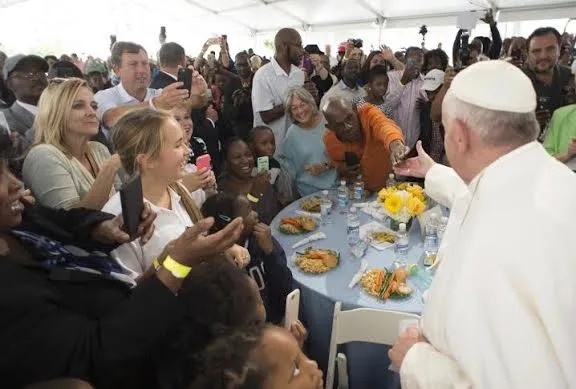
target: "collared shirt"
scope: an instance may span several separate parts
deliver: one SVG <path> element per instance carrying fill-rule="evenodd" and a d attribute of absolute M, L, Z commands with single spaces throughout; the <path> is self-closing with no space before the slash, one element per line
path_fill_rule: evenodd
<path fill-rule="evenodd" d="M 362 98 L 366 96 L 366 92 L 363 88 L 356 86 L 353 88 L 349 88 L 342 79 L 341 81 L 332 87 L 324 96 L 321 101 L 320 105 L 321 109 L 331 98 L 343 98 L 350 102 L 357 98 Z"/>
<path fill-rule="evenodd" d="M 30 113 L 35 116 L 37 115 L 38 110 L 37 106 L 21 102 L 22 101 L 17 100 L 16 103 Z"/>
<path fill-rule="evenodd" d="M 125 105 L 135 105 L 149 100 L 160 95 L 162 90 L 160 89 L 152 89 L 148 88 L 146 95 L 143 101 L 141 101 L 129 94 L 124 88 L 122 83 L 121 83 L 112 88 L 100 91 L 93 96 L 98 105 L 97 114 L 101 122 L 102 121 L 104 114 L 109 110 Z"/>
<path fill-rule="evenodd" d="M 416 106 L 419 98 L 423 98 L 427 101 L 426 93 L 422 89 L 424 81 L 422 75 L 406 85 L 402 85 L 400 81 L 404 71 L 392 71 L 388 73 L 389 77 L 389 84 L 388 95 L 386 100 L 394 110 L 394 114 L 393 118 L 403 131 L 406 145 L 411 149 L 414 147 L 420 135 L 420 113 Z"/>
<path fill-rule="evenodd" d="M 143 200 L 149 204 L 153 212 L 157 213 L 157 217 L 154 222 L 155 229 L 153 235 L 147 243 L 142 246 L 139 239 L 132 242 L 121 245 L 111 253 L 114 257 L 126 267 L 135 273 L 142 274 L 153 264 L 154 259 L 160 255 L 169 242 L 179 237 L 185 230 L 193 225 L 193 223 L 184 206 L 179 195 L 171 189 L 169 189 L 172 209 L 163 208 L 156 206 L 145 199 Z M 116 193 L 101 210 L 114 215 L 119 215 L 122 211 L 121 201 L 119 193 Z M 198 191 L 195 191 L 192 195 L 198 206 L 202 205 Z"/>
<path fill-rule="evenodd" d="M 169 73 L 165 71 L 161 70 L 160 72 L 165 74 L 169 76 L 175 80 L 177 81 L 178 79 L 178 77 L 173 75 L 174 74 Z"/>
<path fill-rule="evenodd" d="M 260 112 L 271 110 L 276 106 L 285 105 L 285 98 L 288 90 L 293 87 L 300 87 L 304 85 L 304 72 L 292 64 L 288 75 L 279 65 L 275 58 L 272 58 L 270 63 L 263 66 L 257 71 L 253 78 L 252 95 L 252 99 L 254 115 L 254 126 L 263 125 L 271 128 L 275 136 L 276 146 L 276 156 L 280 153 L 288 128 L 291 124 L 289 117 L 285 115 L 269 124 L 265 124 L 260 116 Z"/>

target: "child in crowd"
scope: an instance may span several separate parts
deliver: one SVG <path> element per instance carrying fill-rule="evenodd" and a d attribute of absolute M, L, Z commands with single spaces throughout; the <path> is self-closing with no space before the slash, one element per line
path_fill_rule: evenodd
<path fill-rule="evenodd" d="M 199 156 L 208 154 L 208 152 L 206 144 L 202 138 L 193 136 L 194 127 L 191 115 L 191 106 L 187 103 L 183 103 L 170 110 L 172 116 L 180 125 L 185 134 L 184 138 L 188 141 L 191 152 L 190 153 L 188 163 L 190 165 L 195 165 L 196 160 Z"/>
<path fill-rule="evenodd" d="M 377 107 L 389 118 L 393 118 L 393 108 L 384 100 L 388 89 L 389 80 L 387 67 L 383 65 L 377 65 L 369 70 L 367 81 L 365 88 L 367 95 L 364 97 L 357 97 L 352 101 L 358 106 L 368 103 Z"/>
<path fill-rule="evenodd" d="M 266 308 L 268 321 L 276 324 L 281 323 L 284 316 L 286 297 L 292 290 L 292 275 L 287 266 L 287 259 L 284 251 L 278 242 L 272 237 L 270 229 L 266 224 L 259 222 L 258 215 L 252 208 L 251 204 L 246 197 L 235 194 L 222 192 L 206 200 L 202 208 L 202 212 L 205 217 L 213 217 L 215 221 L 212 231 L 218 231 L 222 229 L 232 220 L 237 217 L 242 217 L 244 221 L 244 230 L 238 244 L 244 246 L 250 254 L 250 261 L 245 270 L 257 284 Z"/>
<path fill-rule="evenodd" d="M 248 141 L 251 149 L 254 155 L 255 162 L 255 166 L 258 167 L 257 160 L 261 157 L 267 157 L 269 162 L 270 183 L 273 185 L 276 191 L 278 200 L 284 207 L 295 199 L 295 191 L 293 185 L 293 180 L 288 171 L 282 168 L 280 164 L 274 157 L 276 150 L 276 146 L 274 134 L 270 128 L 265 126 L 257 126 L 250 132 Z"/>
<path fill-rule="evenodd" d="M 289 332 L 279 327 L 259 325 L 247 328 L 220 338 L 205 351 L 202 360 L 202 367 L 188 389 L 219 389 L 224 388 L 247 389 L 283 388 L 314 389 L 323 388 L 322 372 L 318 368 L 317 363 L 307 358 Z"/>

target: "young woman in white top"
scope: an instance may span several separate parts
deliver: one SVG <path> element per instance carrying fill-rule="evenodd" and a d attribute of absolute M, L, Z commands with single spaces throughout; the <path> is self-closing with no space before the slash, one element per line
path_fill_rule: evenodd
<path fill-rule="evenodd" d="M 154 260 L 160 256 L 166 246 L 202 217 L 197 203 L 180 180 L 186 175 L 185 167 L 188 160 L 189 149 L 181 127 L 168 112 L 157 111 L 147 108 L 132 111 L 123 116 L 112 128 L 112 137 L 114 146 L 128 175 L 138 172 L 141 176 L 144 199 L 157 215 L 154 234 L 143 247 L 138 240 L 118 247 L 112 254 L 136 275 L 141 275 L 153 265 Z M 121 202 L 119 193 L 112 197 L 102 211 L 117 215 L 121 213 Z M 244 263 L 248 262 L 246 250 L 240 247 L 235 247 L 230 252 L 231 256 L 242 259 Z M 194 197 L 203 202 L 205 195 L 197 194 Z"/>
<path fill-rule="evenodd" d="M 72 78 L 59 83 L 54 83 L 46 89 L 40 99 L 34 126 L 35 130 L 35 142 L 25 159 L 22 172 L 25 185 L 31 189 L 38 202 L 47 207 L 68 209 L 78 207 L 100 209 L 115 192 L 114 184 L 120 184 L 117 180 L 117 172 L 121 165 L 119 157 L 115 155 L 111 157 L 107 147 L 97 142 L 91 142 L 90 138 L 99 132 L 99 121 L 96 115 L 97 105 L 92 91 L 84 80 Z"/>

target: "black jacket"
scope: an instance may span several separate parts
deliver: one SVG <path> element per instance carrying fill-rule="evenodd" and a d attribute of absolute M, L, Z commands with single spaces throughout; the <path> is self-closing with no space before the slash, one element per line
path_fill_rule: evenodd
<path fill-rule="evenodd" d="M 154 78 L 151 83 L 149 87 L 149 88 L 154 89 L 162 89 L 174 83 L 178 81 L 171 76 L 161 71 L 154 77 Z"/>
<path fill-rule="evenodd" d="M 258 286 L 267 311 L 267 321 L 276 324 L 280 324 L 284 318 L 285 310 L 286 297 L 293 289 L 293 279 L 291 271 L 287 266 L 287 261 L 285 253 L 280 244 L 273 237 L 274 251 L 269 255 L 265 254 L 258 244 L 255 237 L 251 236 L 248 240 L 248 249 L 251 258 L 250 262 L 245 269 Z"/>
<path fill-rule="evenodd" d="M 85 273 L 57 268 L 49 270 L 39 266 L 25 265 L 10 255 L 0 258 L 0 374 L 3 389 L 20 388 L 31 383 L 63 377 L 81 378 L 102 389 L 153 388 L 157 385 L 146 376 L 154 369 L 148 369 L 148 358 L 154 346 L 183 315 L 183 311 L 174 294 L 153 276 L 131 290 L 125 284 Z M 23 224 L 17 228 L 46 236 L 68 245 L 74 245 L 89 250 L 109 250 L 113 248 L 94 243 L 90 238 L 92 227 L 113 216 L 101 212 L 82 209 L 67 211 L 37 207 L 26 209 Z"/>

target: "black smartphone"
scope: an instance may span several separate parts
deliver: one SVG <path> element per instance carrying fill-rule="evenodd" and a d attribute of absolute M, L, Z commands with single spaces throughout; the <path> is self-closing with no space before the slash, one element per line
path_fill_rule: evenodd
<path fill-rule="evenodd" d="M 123 230 L 128 233 L 131 239 L 135 239 L 138 235 L 138 228 L 140 224 L 141 217 L 144 207 L 141 177 L 139 174 L 135 174 L 124 184 L 120 190 L 120 195 L 123 219 Z"/>
<path fill-rule="evenodd" d="M 165 36 L 166 36 L 166 28 L 165 26 L 161 26 L 160 29 L 160 35 Z"/>
<path fill-rule="evenodd" d="M 358 157 L 355 153 L 351 152 L 345 152 L 345 162 L 347 166 L 354 166 L 359 165 L 359 161 L 360 162 Z"/>
<path fill-rule="evenodd" d="M 178 72 L 178 81 L 183 83 L 183 87 L 181 88 L 187 89 L 189 93 L 191 91 L 192 83 L 192 70 L 187 68 L 180 68 Z"/>

